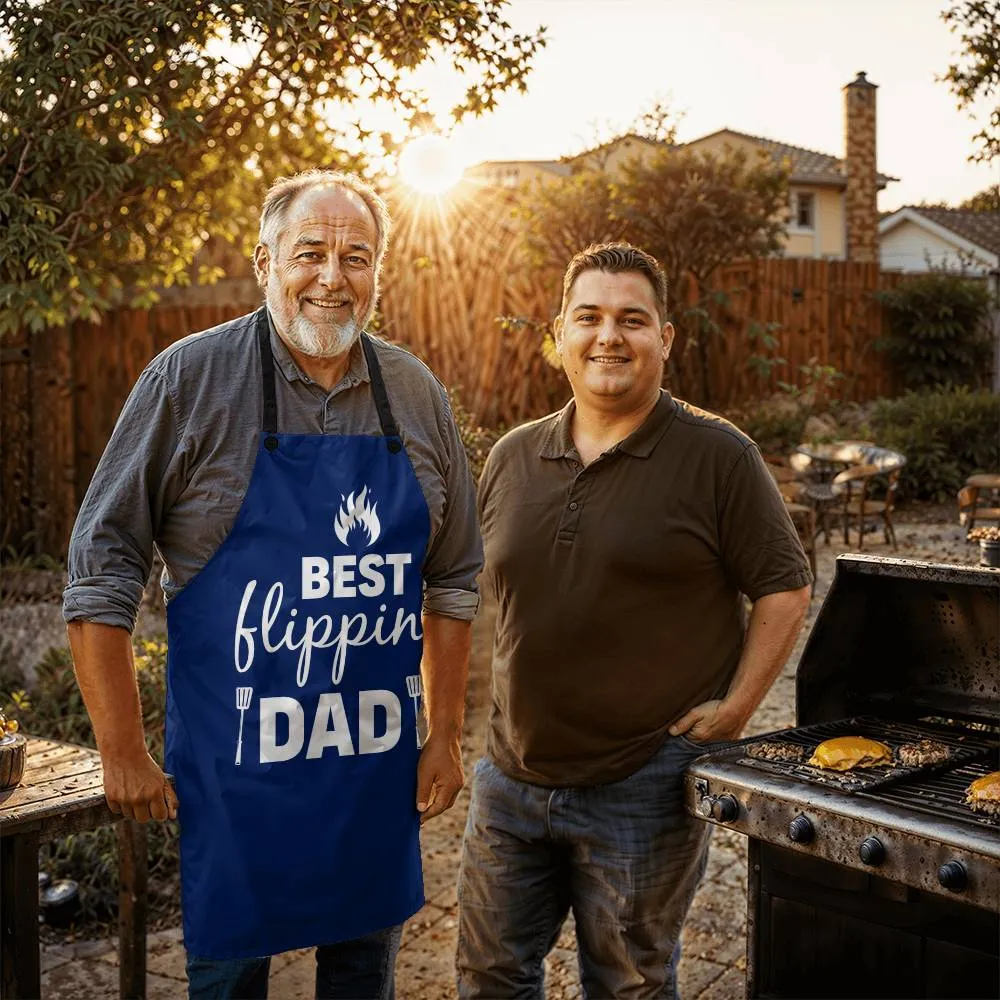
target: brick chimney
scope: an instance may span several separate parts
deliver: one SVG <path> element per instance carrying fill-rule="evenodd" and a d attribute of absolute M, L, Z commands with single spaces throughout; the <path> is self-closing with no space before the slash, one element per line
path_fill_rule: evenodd
<path fill-rule="evenodd" d="M 870 82 L 863 71 L 858 73 L 856 79 L 843 88 L 845 96 L 845 160 L 847 183 L 845 195 L 846 238 L 846 259 L 865 263 L 878 261 L 878 220 L 876 174 L 876 86 Z"/>

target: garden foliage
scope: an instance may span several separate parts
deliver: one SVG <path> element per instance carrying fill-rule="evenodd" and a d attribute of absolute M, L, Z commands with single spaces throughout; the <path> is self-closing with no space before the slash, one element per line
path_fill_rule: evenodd
<path fill-rule="evenodd" d="M 908 459 L 901 477 L 901 489 L 905 497 L 952 503 L 968 476 L 977 472 L 990 472 L 1000 468 L 1000 396 L 987 391 L 973 392 L 964 387 L 953 386 L 919 393 L 911 392 L 901 397 L 876 401 L 871 419 L 873 432 L 879 444 L 902 452 Z"/>
<path fill-rule="evenodd" d="M 941 18 L 958 37 L 961 43 L 958 61 L 949 66 L 943 78 L 957 99 L 958 107 L 971 113 L 978 102 L 987 109 L 988 119 L 981 130 L 973 137 L 980 147 L 969 159 L 988 162 L 1000 155 L 1000 44 L 1000 0 L 960 0 L 952 3 L 941 13 Z"/>
<path fill-rule="evenodd" d="M 916 390 L 952 384 L 979 388 L 988 376 L 993 347 L 988 321 L 991 299 L 987 283 L 947 272 L 938 271 L 906 280 L 894 288 L 878 293 L 887 317 L 890 334 L 876 345 L 887 352 L 892 370 L 906 388 Z"/>
<path fill-rule="evenodd" d="M 544 43 L 543 33 L 517 34 L 502 17 L 503 0 L 248 0 L 237 5 L 204 0 L 102 0 L 5 0 L 0 10 L 0 262 L 0 334 L 22 324 L 32 331 L 96 313 L 126 299 L 138 307 L 155 301 L 155 287 L 189 283 L 195 252 L 210 238 L 253 246 L 262 194 L 271 179 L 308 167 L 355 167 L 391 149 L 397 136 L 367 132 L 358 120 L 362 104 L 383 103 L 411 131 L 433 124 L 412 72 L 435 59 L 459 68 L 468 87 L 452 111 L 454 119 L 491 110 L 502 91 L 524 89 L 533 56 Z"/>

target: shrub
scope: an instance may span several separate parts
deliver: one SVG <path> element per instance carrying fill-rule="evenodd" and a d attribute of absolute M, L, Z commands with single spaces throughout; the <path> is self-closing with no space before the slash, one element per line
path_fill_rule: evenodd
<path fill-rule="evenodd" d="M 805 426 L 809 414 L 805 409 L 781 408 L 762 404 L 753 408 L 730 411 L 727 415 L 730 419 L 756 442 L 765 455 L 787 455 L 803 440 Z"/>
<path fill-rule="evenodd" d="M 981 387 L 988 371 L 992 350 L 992 339 L 987 323 L 990 307 L 990 293 L 986 283 L 943 272 L 936 272 L 906 280 L 896 288 L 876 294 L 886 312 L 890 333 L 875 345 L 887 353 L 893 370 L 907 388 L 916 390 L 950 384 Z"/>
<path fill-rule="evenodd" d="M 908 460 L 901 477 L 901 489 L 907 496 L 942 502 L 954 501 L 957 492 L 970 474 L 1000 469 L 1000 397 L 988 392 L 973 392 L 963 387 L 949 387 L 935 391 L 905 394 L 902 398 L 877 400 L 872 417 L 872 427 L 878 444 L 901 451 Z"/>
<path fill-rule="evenodd" d="M 472 416 L 463 406 L 456 391 L 452 389 L 449 394 L 452 411 L 468 459 L 469 465 L 474 481 L 478 482 L 488 454 L 500 436 L 500 432 L 485 429 L 477 424 Z"/>
<path fill-rule="evenodd" d="M 23 733 L 95 747 L 92 728 L 76 682 L 68 649 L 51 649 L 36 668 L 36 681 L 29 696 L 22 690 L 25 680 L 7 667 L 0 676 L 0 708 L 17 720 Z M 115 917 L 117 909 L 118 879 L 117 836 L 112 827 L 71 836 L 48 845 L 40 867 L 54 878 L 71 878 L 80 884 L 82 913 L 76 927 L 99 924 Z M 176 822 L 155 822 L 147 825 L 149 889 L 148 895 L 150 920 L 175 918 L 179 910 L 179 883 L 178 830 Z M 151 755 L 162 765 L 164 744 L 166 642 L 161 640 L 135 642 L 136 669 L 148 745 Z"/>

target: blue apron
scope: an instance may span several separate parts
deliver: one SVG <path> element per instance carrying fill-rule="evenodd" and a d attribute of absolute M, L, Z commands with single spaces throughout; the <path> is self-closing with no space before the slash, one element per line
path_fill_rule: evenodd
<path fill-rule="evenodd" d="M 424 904 L 416 811 L 417 715 L 420 693 L 422 567 L 429 535 L 428 507 L 395 425 L 375 352 L 366 334 L 361 337 L 382 434 L 370 436 L 278 434 L 274 367 L 266 310 L 260 309 L 256 322 L 264 395 L 263 430 L 248 491 L 231 531 L 209 562 L 168 605 L 168 667 L 166 769 L 175 776 L 179 808 L 184 939 L 189 955 L 210 959 L 244 958 L 348 940 L 404 921 Z"/>

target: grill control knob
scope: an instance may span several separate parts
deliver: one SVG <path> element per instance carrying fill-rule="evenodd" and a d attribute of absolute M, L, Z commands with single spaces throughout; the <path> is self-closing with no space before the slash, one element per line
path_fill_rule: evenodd
<path fill-rule="evenodd" d="M 738 801 L 735 797 L 729 794 L 725 794 L 720 796 L 712 803 L 711 814 L 714 819 L 724 823 L 734 821 L 739 815 L 740 810 Z"/>
<path fill-rule="evenodd" d="M 952 891 L 960 891 L 967 887 L 968 881 L 968 875 L 965 866 L 959 861 L 950 861 L 940 867 L 937 873 L 938 880 L 941 886 Z"/>
<path fill-rule="evenodd" d="M 789 838 L 794 842 L 802 844 L 810 843 L 814 839 L 815 833 L 813 825 L 809 818 L 804 815 L 799 815 L 793 819 L 789 825 L 788 832 Z"/>
<path fill-rule="evenodd" d="M 886 854 L 885 847 L 877 837 L 871 836 L 864 840 L 860 846 L 859 853 L 860 858 L 864 864 L 871 866 L 876 866 L 880 865 L 884 862 Z"/>

